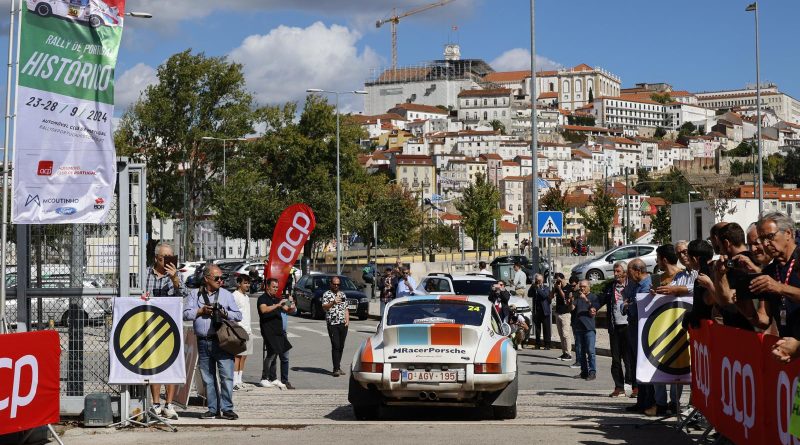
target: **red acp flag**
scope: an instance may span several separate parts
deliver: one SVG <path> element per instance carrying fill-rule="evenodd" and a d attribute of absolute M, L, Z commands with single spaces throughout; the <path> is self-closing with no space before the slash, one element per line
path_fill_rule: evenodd
<path fill-rule="evenodd" d="M 277 278 L 279 287 L 277 295 L 282 295 L 291 267 L 297 259 L 316 224 L 315 217 L 311 208 L 304 204 L 293 204 L 283 211 L 275 227 L 269 257 L 269 267 L 265 271 L 266 278 Z"/>

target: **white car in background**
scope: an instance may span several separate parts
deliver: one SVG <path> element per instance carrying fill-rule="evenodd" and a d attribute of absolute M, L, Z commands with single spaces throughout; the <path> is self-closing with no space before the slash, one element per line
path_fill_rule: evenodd
<path fill-rule="evenodd" d="M 360 420 L 378 419 L 381 406 L 428 406 L 491 407 L 496 419 L 514 419 L 517 413 L 518 375 L 517 354 L 508 336 L 511 328 L 501 321 L 494 307 L 486 298 L 450 295 L 399 297 L 387 305 L 376 333 L 362 344 L 355 354 L 352 362 L 348 396 L 356 418 Z"/>

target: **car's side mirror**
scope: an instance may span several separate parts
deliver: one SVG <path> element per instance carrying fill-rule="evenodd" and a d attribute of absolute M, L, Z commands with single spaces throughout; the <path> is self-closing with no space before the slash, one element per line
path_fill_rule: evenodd
<path fill-rule="evenodd" d="M 509 324 L 504 322 L 500 325 L 501 334 L 504 336 L 509 336 L 511 333 L 511 328 Z"/>

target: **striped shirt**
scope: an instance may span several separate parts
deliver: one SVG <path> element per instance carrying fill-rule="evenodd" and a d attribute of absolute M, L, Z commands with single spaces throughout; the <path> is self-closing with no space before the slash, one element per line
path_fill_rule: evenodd
<path fill-rule="evenodd" d="M 158 277 L 153 267 L 147 269 L 147 272 L 144 289 L 149 297 L 156 297 L 175 296 L 185 298 L 188 294 L 187 290 L 180 274 L 181 273 L 177 271 L 179 284 L 178 288 L 176 289 L 172 280 L 167 274 Z"/>

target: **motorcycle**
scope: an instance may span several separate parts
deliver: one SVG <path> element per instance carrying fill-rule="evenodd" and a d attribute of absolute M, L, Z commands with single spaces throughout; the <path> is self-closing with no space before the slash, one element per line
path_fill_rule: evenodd
<path fill-rule="evenodd" d="M 595 252 L 587 245 L 578 245 L 580 246 L 573 247 L 571 252 L 572 256 L 580 256 L 595 255 Z"/>

